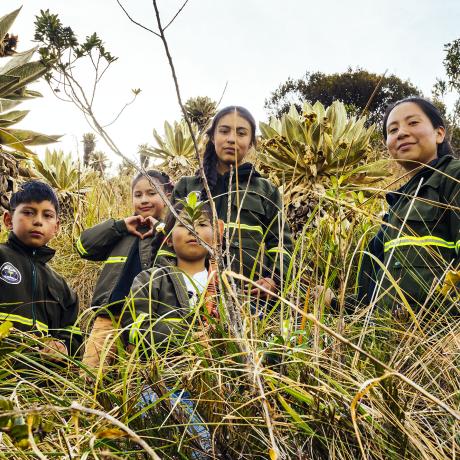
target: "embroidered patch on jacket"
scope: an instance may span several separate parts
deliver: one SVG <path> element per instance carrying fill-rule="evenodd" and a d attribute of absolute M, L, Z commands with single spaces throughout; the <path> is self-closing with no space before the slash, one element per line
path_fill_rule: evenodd
<path fill-rule="evenodd" d="M 9 284 L 18 284 L 21 282 L 22 276 L 21 278 L 21 273 L 19 271 L 13 264 L 9 262 L 5 262 L 0 268 L 0 279 L 4 281 Z"/>

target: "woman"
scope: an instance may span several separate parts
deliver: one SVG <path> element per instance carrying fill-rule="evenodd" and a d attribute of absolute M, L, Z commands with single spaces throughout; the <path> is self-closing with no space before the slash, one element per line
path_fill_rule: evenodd
<path fill-rule="evenodd" d="M 210 128 L 207 133 L 209 138 L 203 158 L 205 175 L 214 201 L 218 218 L 224 221 L 229 233 L 229 239 L 224 242 L 232 259 L 232 269 L 252 278 L 267 290 L 274 291 L 279 284 L 281 274 L 286 273 L 288 261 L 286 254 L 292 252 L 292 244 L 288 228 L 281 217 L 282 201 L 278 189 L 267 180 L 261 177 L 252 164 L 246 161 L 247 155 L 256 142 L 256 127 L 255 120 L 247 109 L 237 106 L 231 106 L 223 109 L 217 113 Z M 173 200 L 183 199 L 192 191 L 199 191 L 206 200 L 202 179 L 198 172 L 196 176 L 184 177 L 176 185 L 173 192 Z M 229 182 L 231 166 L 233 170 L 231 183 Z M 253 293 L 259 293 L 256 288 Z"/>
<path fill-rule="evenodd" d="M 386 194 L 390 209 L 384 219 L 385 223 L 368 246 L 369 255 L 365 255 L 359 277 L 359 300 L 368 303 L 377 299 L 379 305 L 398 314 L 407 309 L 407 303 L 415 312 L 426 306 L 443 305 L 443 310 L 453 310 L 455 303 L 439 292 L 447 271 L 457 270 L 459 264 L 460 232 L 460 161 L 453 158 L 453 152 L 446 138 L 446 125 L 437 108 L 430 102 L 418 97 L 411 97 L 397 102 L 388 108 L 383 119 L 383 134 L 389 153 L 405 170 L 409 179 L 399 190 Z M 382 265 L 388 270 L 384 275 Z"/>

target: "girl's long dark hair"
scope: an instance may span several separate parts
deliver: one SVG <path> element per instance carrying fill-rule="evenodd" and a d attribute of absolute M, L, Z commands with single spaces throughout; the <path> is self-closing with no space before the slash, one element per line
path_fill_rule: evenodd
<path fill-rule="evenodd" d="M 385 142 L 387 138 L 387 123 L 389 115 L 394 108 L 399 105 L 406 102 L 415 103 L 424 113 L 429 119 L 434 129 L 441 127 L 446 130 L 444 141 L 437 146 L 437 154 L 438 158 L 448 155 L 454 155 L 453 150 L 448 140 L 448 134 L 445 120 L 436 106 L 429 101 L 423 98 L 415 96 L 412 96 L 398 101 L 388 106 L 384 114 L 382 130 Z"/>
<path fill-rule="evenodd" d="M 217 181 L 217 156 L 213 140 L 214 140 L 214 134 L 218 123 L 221 118 L 228 114 L 235 112 L 247 121 L 248 121 L 251 127 L 251 142 L 254 146 L 256 139 L 256 123 L 254 118 L 250 112 L 246 108 L 239 106 L 229 106 L 220 110 L 215 116 L 211 126 L 206 133 L 208 136 L 208 141 L 205 148 L 203 159 L 204 172 L 211 191 L 214 189 Z M 200 175 L 198 171 L 196 175 Z"/>
<path fill-rule="evenodd" d="M 172 193 L 173 185 L 169 176 L 165 173 L 161 171 L 157 170 L 148 170 L 144 173 L 140 173 L 136 175 L 132 181 L 131 188 L 134 189 L 135 185 L 143 178 L 147 175 L 152 178 L 157 180 L 163 187 L 164 193 Z"/>

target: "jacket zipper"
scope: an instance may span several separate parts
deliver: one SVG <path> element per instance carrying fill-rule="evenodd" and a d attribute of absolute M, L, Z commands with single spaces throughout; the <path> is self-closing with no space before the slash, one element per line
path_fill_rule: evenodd
<path fill-rule="evenodd" d="M 32 312 L 33 326 L 37 325 L 36 324 L 36 312 L 35 305 L 36 285 L 36 268 L 34 263 L 30 257 L 29 256 L 30 265 L 31 263 L 32 275 Z M 36 251 L 35 250 L 32 252 L 32 256 L 35 256 Z"/>

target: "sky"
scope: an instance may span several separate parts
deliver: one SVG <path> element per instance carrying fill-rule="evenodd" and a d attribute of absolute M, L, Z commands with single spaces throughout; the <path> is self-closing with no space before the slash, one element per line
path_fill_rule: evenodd
<path fill-rule="evenodd" d="M 387 70 L 403 79 L 409 79 L 428 96 L 437 77 L 444 77 L 443 61 L 445 44 L 460 37 L 460 2 L 456 0 L 348 0 L 225 0 L 190 0 L 166 33 L 184 101 L 190 97 L 207 96 L 219 101 L 227 84 L 220 106 L 242 105 L 248 108 L 259 121 L 268 118 L 263 102 L 287 77 L 300 78 L 306 71 L 332 73 L 358 67 L 380 74 Z M 9 32 L 19 35 L 18 51 L 24 51 L 34 46 L 33 41 L 35 16 L 44 8 L 58 14 L 63 24 L 71 27 L 80 39 L 96 31 L 107 49 L 118 58 L 99 84 L 93 111 L 102 125 L 111 122 L 125 103 L 131 100 L 133 87 L 142 89 L 137 99 L 108 130 L 115 142 L 126 156 L 138 160 L 137 145 L 145 143 L 154 144 L 152 129 L 163 132 L 163 123 L 180 119 L 180 112 L 168 63 L 160 39 L 130 22 L 115 0 L 1 0 L 0 16 L 22 6 L 22 10 Z M 62 141 L 52 146 L 82 156 L 82 135 L 90 130 L 83 116 L 74 105 L 57 100 L 49 86 L 43 82 L 30 87 L 43 93 L 43 98 L 24 103 L 18 108 L 31 110 L 29 114 L 17 127 L 52 134 L 63 134 Z M 151 0 L 120 0 L 133 19 L 155 30 L 155 16 Z M 184 0 L 158 0 L 164 24 L 169 22 Z M 114 166 L 120 161 L 99 138 L 96 148 L 109 154 Z M 79 78 L 90 88 L 91 73 L 82 68 Z"/>

